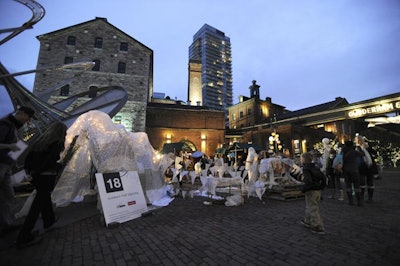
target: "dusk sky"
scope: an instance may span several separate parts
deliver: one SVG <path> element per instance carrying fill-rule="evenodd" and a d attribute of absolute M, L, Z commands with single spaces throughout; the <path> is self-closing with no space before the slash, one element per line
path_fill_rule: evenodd
<path fill-rule="evenodd" d="M 188 0 L 72 0 L 66 1 L 38 0 L 46 11 L 44 18 L 31 29 L 24 32 L 0 46 L 0 60 L 11 73 L 35 69 L 39 50 L 37 36 L 101 17 L 107 18 L 110 23 L 154 51 L 154 91 L 164 93 L 174 99 L 187 101 L 188 67 L 188 49 L 193 40 L 193 35 L 206 23 L 222 31 L 231 39 L 232 55 L 234 105 L 240 95 L 250 96 L 249 87 L 254 79 L 260 86 L 261 98 L 271 97 L 273 103 L 283 105 L 289 110 L 296 110 L 331 101 L 340 96 L 352 103 L 393 93 L 400 92 L 400 0 L 204 0 L 200 1 Z M 20 3 L 10 0 L 0 0 L 0 29 L 18 27 L 31 18 L 31 11 Z M 4 88 L 0 86 L 0 116 L 10 112 L 7 96 Z M 19 81 L 31 91 L 33 87 L 34 74 L 17 77 Z M 7 35 L 1 33 L 0 40 Z"/>

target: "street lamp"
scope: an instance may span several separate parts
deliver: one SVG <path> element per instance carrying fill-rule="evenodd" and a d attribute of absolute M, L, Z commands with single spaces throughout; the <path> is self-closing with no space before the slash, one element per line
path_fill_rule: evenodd
<path fill-rule="evenodd" d="M 269 149 L 274 151 L 275 153 L 279 152 L 282 148 L 281 142 L 279 138 L 279 134 L 275 131 L 273 132 L 272 132 L 270 137 L 269 138 Z"/>

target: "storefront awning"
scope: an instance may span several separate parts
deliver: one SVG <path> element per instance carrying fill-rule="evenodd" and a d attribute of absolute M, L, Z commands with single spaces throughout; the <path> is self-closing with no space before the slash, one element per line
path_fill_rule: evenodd
<path fill-rule="evenodd" d="M 161 152 L 164 154 L 173 153 L 181 151 L 184 144 L 183 142 L 178 142 L 176 143 L 166 143 L 164 144 Z"/>

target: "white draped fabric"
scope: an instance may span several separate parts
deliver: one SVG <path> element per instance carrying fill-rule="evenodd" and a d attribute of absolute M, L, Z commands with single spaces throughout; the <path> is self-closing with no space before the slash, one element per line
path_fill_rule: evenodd
<path fill-rule="evenodd" d="M 90 111 L 80 116 L 68 130 L 66 140 L 66 152 L 75 135 L 79 136 L 74 147 L 74 152 L 72 157 L 66 166 L 52 194 L 52 199 L 57 206 L 67 205 L 71 202 L 83 200 L 83 197 L 90 192 L 92 188 L 90 182 L 92 164 L 97 172 L 104 173 L 127 171 L 137 171 L 140 178 L 142 187 L 149 204 L 161 198 L 165 190 L 164 171 L 170 161 L 168 157 L 159 162 L 155 161 L 156 153 L 149 141 L 146 133 L 141 132 L 137 133 L 128 132 L 122 127 L 113 123 L 108 115 L 99 111 Z"/>

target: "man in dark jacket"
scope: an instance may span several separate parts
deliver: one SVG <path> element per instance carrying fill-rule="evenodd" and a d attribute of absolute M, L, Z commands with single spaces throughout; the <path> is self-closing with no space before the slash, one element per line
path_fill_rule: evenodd
<path fill-rule="evenodd" d="M 326 177 L 319 168 L 312 162 L 313 158 L 312 154 L 307 152 L 301 155 L 301 162 L 303 166 L 303 173 L 302 182 L 304 182 L 303 192 L 305 193 L 305 203 L 306 203 L 304 220 L 299 221 L 306 227 L 311 228 L 312 233 L 325 234 L 324 225 L 319 213 L 319 204 L 321 197 L 321 190 L 325 188 L 326 184 Z"/>
<path fill-rule="evenodd" d="M 14 114 L 9 114 L 7 117 L 0 119 L 0 236 L 15 228 L 15 221 L 12 211 L 12 207 L 14 200 L 14 190 L 11 181 L 11 169 L 14 163 L 13 159 L 8 156 L 8 152 L 18 150 L 16 143 L 18 142 L 17 131 L 20 128 L 33 117 L 34 111 L 28 107 L 22 107 Z"/>
<path fill-rule="evenodd" d="M 353 187 L 357 200 L 358 206 L 363 206 L 363 199 L 361 195 L 360 182 L 360 175 L 359 171 L 360 167 L 363 162 L 362 155 L 361 153 L 355 150 L 353 141 L 346 141 L 343 150 L 343 175 L 345 179 L 346 187 L 346 191 L 349 201 L 349 205 L 353 205 Z"/>
<path fill-rule="evenodd" d="M 355 150 L 362 154 L 363 162 L 359 170 L 360 176 L 360 182 L 361 196 L 363 200 L 364 198 L 365 189 L 367 188 L 368 196 L 368 203 L 372 202 L 373 194 L 375 188 L 374 184 L 373 165 L 373 160 L 371 155 L 369 151 L 369 147 L 363 136 L 357 135 L 354 141 L 356 145 Z"/>

